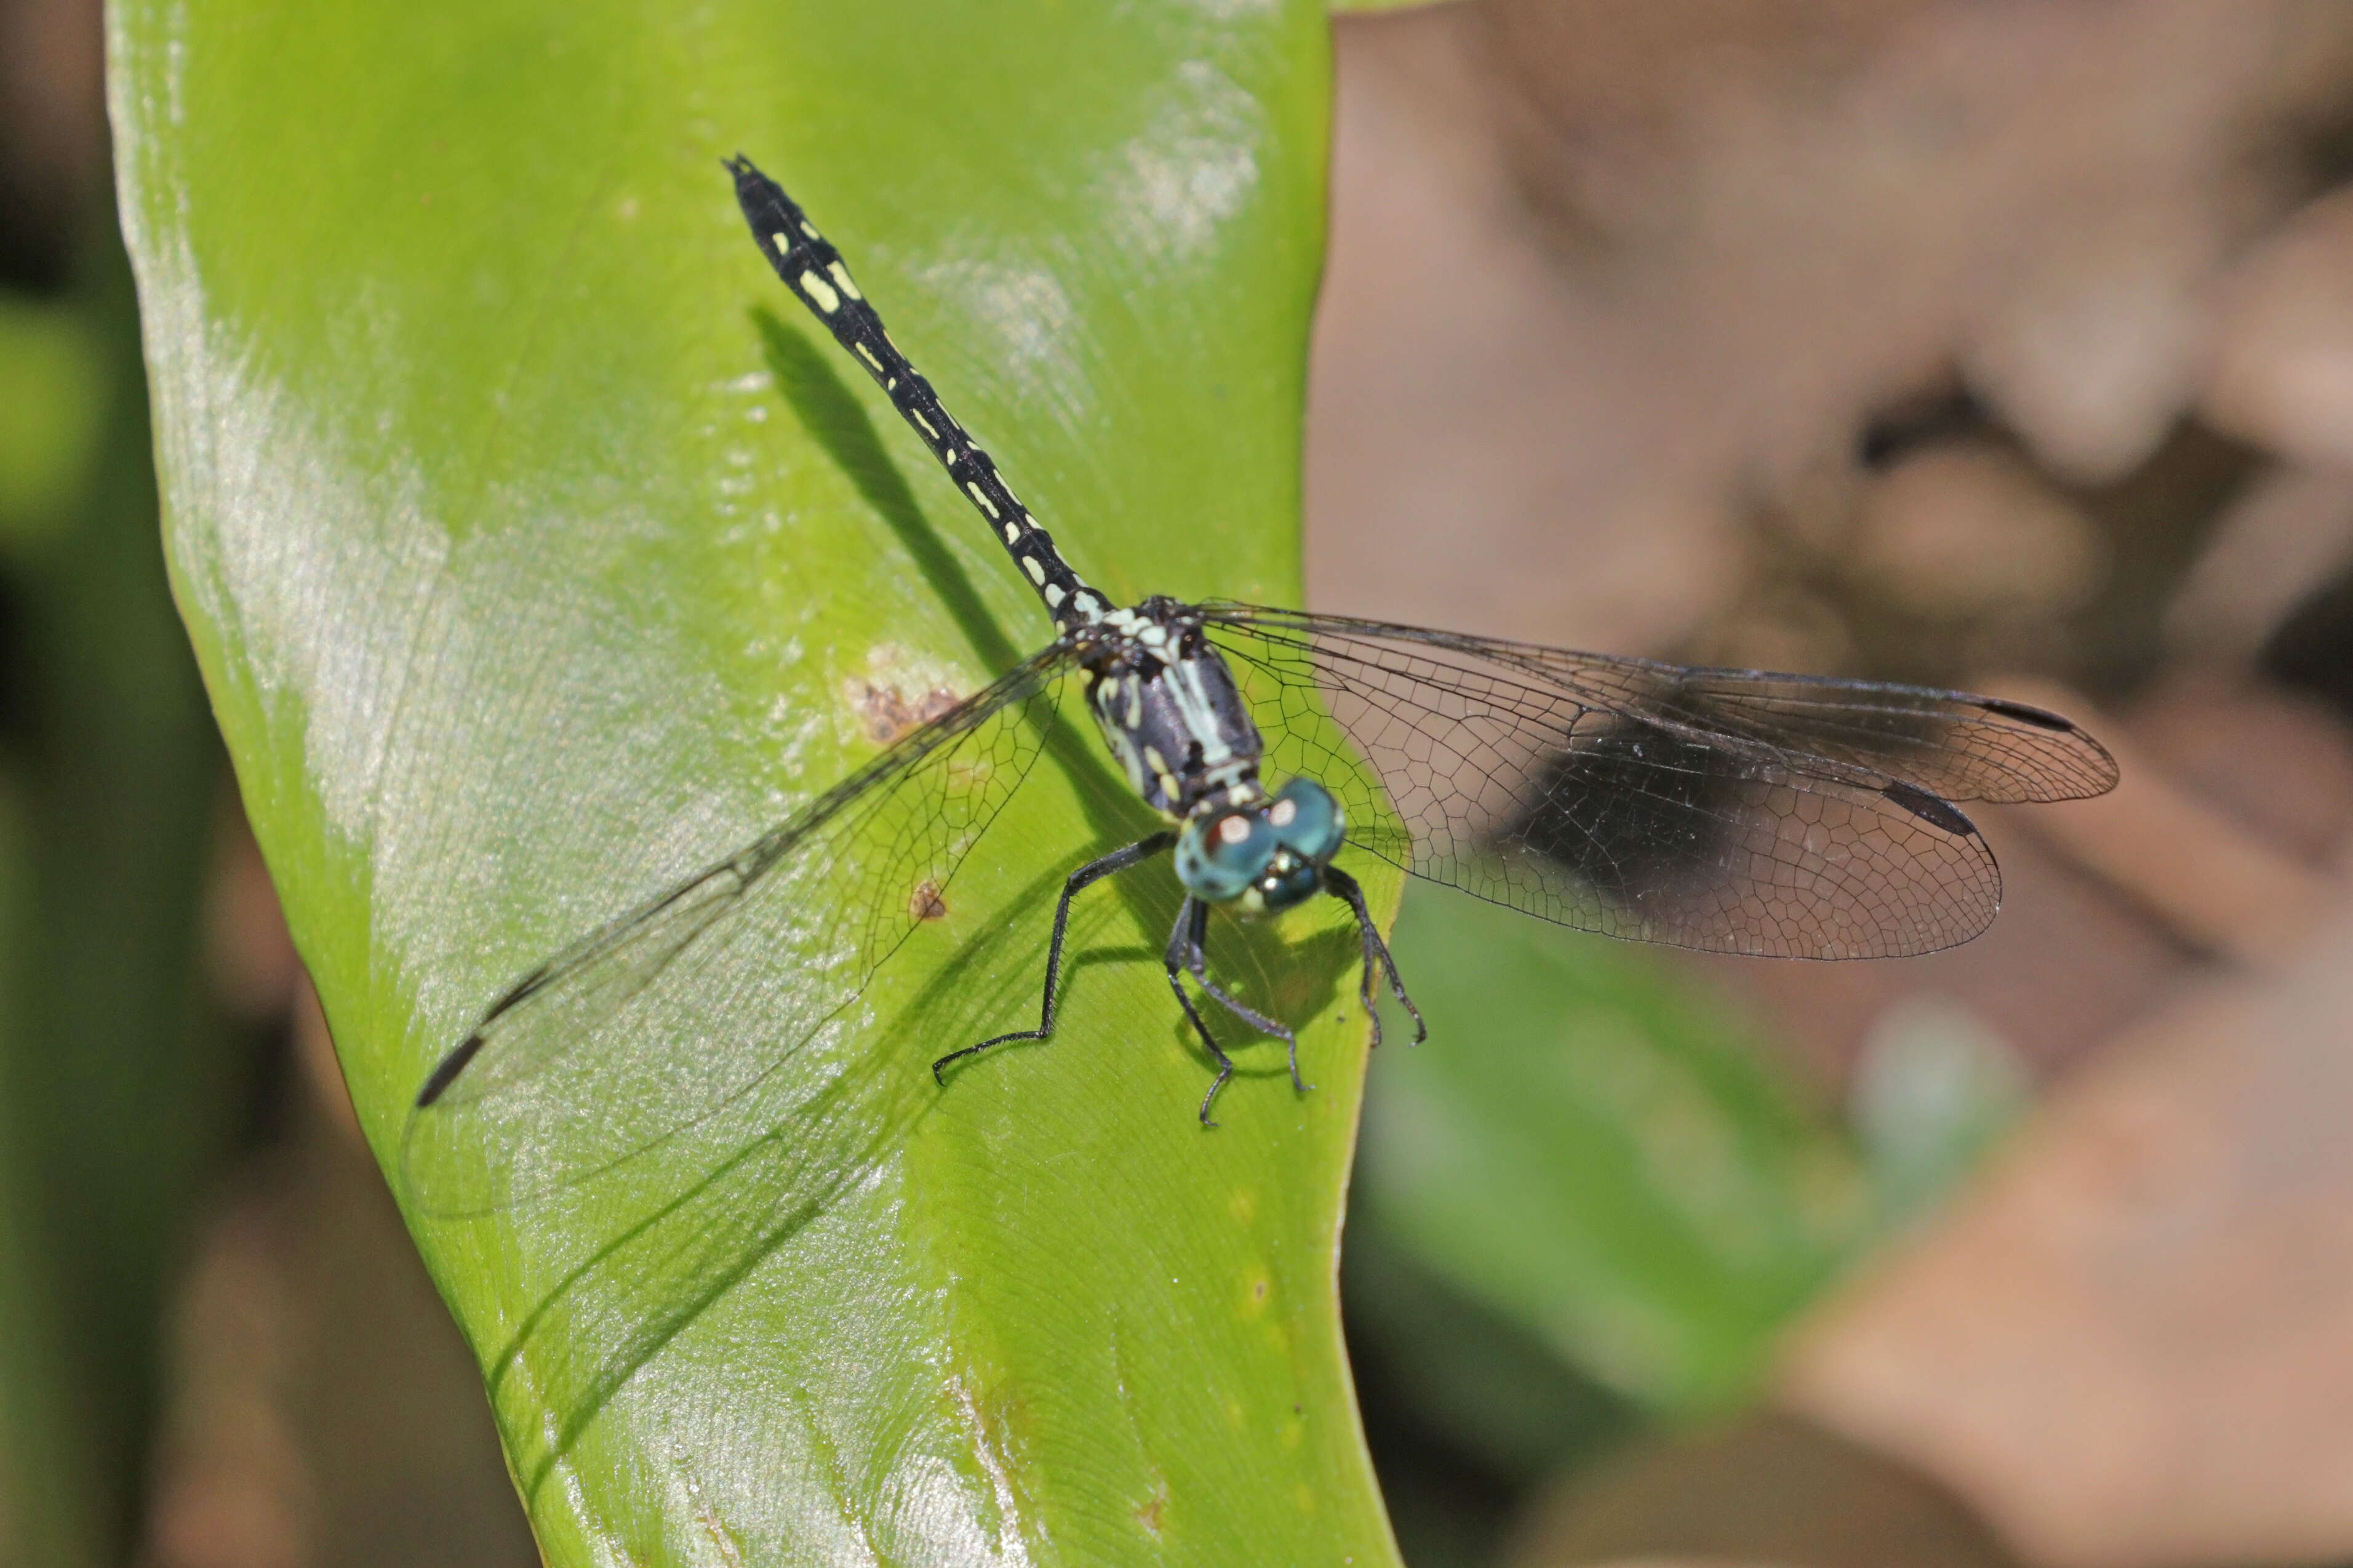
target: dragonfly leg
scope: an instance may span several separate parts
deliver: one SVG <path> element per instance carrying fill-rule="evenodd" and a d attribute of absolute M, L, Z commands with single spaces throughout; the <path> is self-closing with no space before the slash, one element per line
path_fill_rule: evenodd
<path fill-rule="evenodd" d="M 1262 1033 L 1284 1042 L 1287 1046 L 1289 1071 L 1296 1091 L 1309 1093 L 1313 1087 L 1301 1080 L 1298 1063 L 1298 1046 L 1294 1032 L 1283 1023 L 1256 1012 L 1219 987 L 1207 973 L 1206 934 L 1208 905 L 1199 904 L 1192 920 L 1187 965 L 1204 991 L 1239 1018 Z"/>
<path fill-rule="evenodd" d="M 1056 1014 L 1058 984 L 1071 907 L 1076 895 L 1092 883 L 1129 868 L 1165 851 L 1176 840 L 1174 832 L 1163 832 L 1109 853 L 1077 869 L 1067 881 L 1057 906 L 1046 969 L 1040 1022 L 1037 1028 L 1002 1034 L 945 1054 L 932 1065 L 935 1079 L 944 1084 L 943 1071 L 948 1065 L 1004 1043 L 1026 1040 L 1045 1040 L 1050 1037 Z"/>
<path fill-rule="evenodd" d="M 1407 991 L 1388 947 L 1371 918 L 1361 885 L 1347 874 L 1327 864 L 1323 873 L 1324 887 L 1349 906 L 1357 920 L 1365 959 L 1359 994 L 1373 1026 L 1372 1044 L 1377 1047 L 1381 1040 L 1381 1026 L 1373 996 L 1377 969 L 1385 970 L 1392 991 L 1416 1024 L 1415 1044 L 1427 1041 L 1427 1024 Z"/>
<path fill-rule="evenodd" d="M 1182 905 L 1163 961 L 1173 993 L 1219 1068 L 1200 1106 L 1199 1119 L 1206 1129 L 1219 1126 L 1208 1117 L 1217 1095 L 1233 1074 L 1233 1063 L 1217 1042 L 1182 983 L 1182 972 L 1196 961 L 1206 921 L 1207 906 L 1189 895 Z"/>

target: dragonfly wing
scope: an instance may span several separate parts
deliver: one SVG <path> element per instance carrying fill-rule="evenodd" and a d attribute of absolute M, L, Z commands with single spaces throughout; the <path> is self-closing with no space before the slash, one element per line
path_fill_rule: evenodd
<path fill-rule="evenodd" d="M 1236 605 L 1208 606 L 1213 635 L 1268 694 L 1269 770 L 1322 777 L 1350 813 L 1352 842 L 1428 878 L 1575 928 L 1713 951 L 1816 959 L 1932 952 L 1978 935 L 1998 909 L 2001 882 L 1990 849 L 1954 800 L 2044 800 L 2095 795 L 2115 783 L 2115 764 L 2092 738 L 2062 717 L 1997 699 L 1884 683 L 1672 666 L 1369 621 Z M 1319 700 L 1387 786 L 1387 806 L 1292 711 Z"/>
<path fill-rule="evenodd" d="M 1036 762 L 1071 656 L 1060 643 L 904 737 L 760 839 L 607 925 L 512 986 L 426 1080 L 403 1137 L 403 1181 L 427 1213 L 482 1213 L 553 1192 L 623 1164 L 733 1107 L 765 1125 L 779 1114 L 763 1097 L 822 1095 L 827 1069 L 778 1071 L 826 1036 L 857 1033 L 859 1001 L 873 974 L 925 920 L 940 915 L 954 871 Z"/>

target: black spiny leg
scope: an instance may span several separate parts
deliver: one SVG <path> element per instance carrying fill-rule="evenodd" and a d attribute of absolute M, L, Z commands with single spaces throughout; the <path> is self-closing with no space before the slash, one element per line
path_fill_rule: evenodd
<path fill-rule="evenodd" d="M 1295 1089 L 1302 1094 L 1313 1089 L 1299 1077 L 1296 1034 L 1285 1025 L 1254 1011 L 1219 987 L 1207 974 L 1205 943 L 1209 905 L 1189 895 L 1181 908 L 1165 960 L 1171 986 L 1185 1011 L 1219 1065 L 1219 1072 L 1200 1108 L 1204 1127 L 1216 1127 L 1208 1115 L 1218 1093 L 1233 1074 L 1232 1063 L 1217 1043 L 1181 983 L 1179 968 L 1191 973 L 1203 991 L 1242 1021 L 1286 1044 L 1290 1074 Z"/>
<path fill-rule="evenodd" d="M 1372 1045 L 1377 1047 L 1381 1040 L 1381 1025 L 1373 995 L 1377 968 L 1386 970 L 1391 991 L 1416 1023 L 1416 1045 L 1428 1039 L 1425 1022 L 1408 994 L 1388 949 L 1371 917 L 1360 885 L 1349 874 L 1327 864 L 1322 874 L 1325 889 L 1349 905 L 1357 920 L 1365 959 L 1359 995 L 1372 1025 Z"/>
<path fill-rule="evenodd" d="M 1283 1023 L 1258 1013 L 1219 987 L 1208 975 L 1206 960 L 1206 931 L 1209 906 L 1199 904 L 1192 923 L 1187 967 L 1206 993 L 1218 1001 L 1229 1012 L 1268 1035 L 1282 1040 L 1287 1045 L 1290 1075 L 1298 1093 L 1309 1092 L 1313 1086 L 1304 1084 L 1300 1077 L 1295 1033 Z"/>
<path fill-rule="evenodd" d="M 1182 984 L 1181 975 L 1200 946 L 1199 929 L 1206 925 L 1207 906 L 1189 895 L 1181 905 L 1164 962 L 1173 993 L 1219 1068 L 1201 1104 L 1198 1119 L 1206 1129 L 1219 1126 L 1208 1118 L 1216 1096 L 1233 1075 L 1233 1062 L 1221 1049 Z"/>
<path fill-rule="evenodd" d="M 1176 834 L 1165 831 L 1103 856 L 1076 870 L 1066 882 L 1056 909 L 1045 980 L 1040 1024 L 1035 1029 L 1008 1033 L 950 1053 L 932 1064 L 935 1080 L 944 1084 L 943 1071 L 947 1065 L 1006 1042 L 1050 1039 L 1055 1020 L 1059 975 L 1071 906 L 1075 895 L 1093 882 L 1129 868 L 1166 850 L 1175 841 Z"/>

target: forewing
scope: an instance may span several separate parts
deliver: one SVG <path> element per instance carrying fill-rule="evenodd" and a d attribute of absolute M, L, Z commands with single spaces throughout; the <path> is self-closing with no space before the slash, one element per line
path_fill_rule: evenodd
<path fill-rule="evenodd" d="M 1060 644 L 905 737 L 754 843 L 611 922 L 512 986 L 426 1081 L 403 1138 L 403 1173 L 413 1200 L 428 1213 L 479 1213 L 558 1191 L 638 1157 L 730 1108 L 748 1111 L 746 1126 L 771 1125 L 828 1088 L 828 1054 L 855 1042 L 868 981 L 923 921 L 939 916 L 955 870 L 1036 762 L 1070 657 Z"/>
<path fill-rule="evenodd" d="M 1703 949 L 1781 957 L 1835 958 L 1920 954 L 1967 940 L 1985 928 L 2000 904 L 2000 879 L 1989 849 L 1952 800 L 2048 800 L 2096 794 L 2114 784 L 2115 765 L 2094 740 L 2060 716 L 1995 699 L 1902 685 L 1676 666 L 1250 606 L 1209 605 L 1212 634 L 1267 692 L 1268 771 L 1318 776 L 1340 794 L 1354 842 L 1419 874 L 1567 927 Z M 1345 758 L 1333 758 L 1297 715 L 1314 702 L 1325 706 L 1388 787 L 1385 807 Z"/>
<path fill-rule="evenodd" d="M 1713 739 L 1731 736 L 1806 766 L 1847 765 L 1869 779 L 1904 781 L 1949 801 L 2043 803 L 2094 797 L 2113 789 L 2118 778 L 2116 762 L 2098 742 L 2073 722 L 2044 709 L 1985 695 L 1901 684 L 1716 668 L 1697 668 L 1505 643 L 1490 656 L 1524 667 L 1568 694 L 1671 727 L 1689 723 Z"/>

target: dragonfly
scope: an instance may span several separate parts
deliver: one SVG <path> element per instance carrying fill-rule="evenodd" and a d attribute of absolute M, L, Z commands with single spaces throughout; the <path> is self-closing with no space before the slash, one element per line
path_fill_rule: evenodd
<path fill-rule="evenodd" d="M 2002 886 L 1994 854 L 1961 804 L 2080 800 L 2111 789 L 2118 770 L 2098 741 L 2060 714 L 1996 697 L 1894 683 L 1662 663 L 1279 607 L 1155 596 L 1124 606 L 1088 585 L 889 334 L 839 251 L 778 184 L 740 154 L 725 162 L 752 238 L 786 288 L 876 383 L 1034 590 L 1054 629 L 1050 642 L 982 689 L 934 714 L 760 837 L 584 938 L 511 984 L 424 1079 L 411 1114 L 411 1144 L 531 1105 L 602 1128 L 583 1167 L 622 1160 L 751 1088 L 846 1019 L 880 969 L 946 906 L 951 881 L 1039 759 L 1066 687 L 1074 687 L 1126 782 L 1161 826 L 1068 871 L 1052 913 L 1037 1024 L 967 1044 L 931 1064 L 935 1080 L 996 1047 L 1053 1035 L 1073 904 L 1093 886 L 1167 857 L 1183 894 L 1160 960 L 1176 1004 L 1214 1071 L 1197 1114 L 1205 1128 L 1235 1067 L 1205 1004 L 1286 1045 L 1293 1087 L 1303 1093 L 1295 1032 L 1219 983 L 1206 950 L 1213 909 L 1260 919 L 1326 896 L 1347 906 L 1363 964 L 1357 992 L 1378 1044 L 1383 982 L 1423 1038 L 1428 1033 L 1350 864 L 1362 856 L 1562 927 L 1691 949 L 1780 958 L 1849 959 L 1926 953 L 1971 939 L 1995 917 Z M 745 968 L 791 962 L 804 956 L 822 983 L 749 986 Z M 605 1063 L 644 1058 L 650 1041 L 692 1064 L 646 1068 L 624 1082 Z"/>

